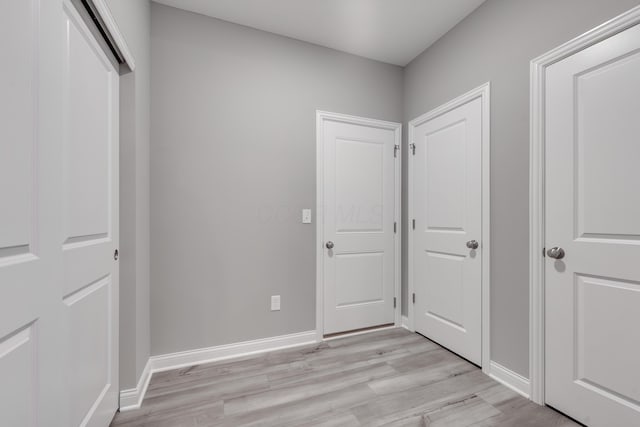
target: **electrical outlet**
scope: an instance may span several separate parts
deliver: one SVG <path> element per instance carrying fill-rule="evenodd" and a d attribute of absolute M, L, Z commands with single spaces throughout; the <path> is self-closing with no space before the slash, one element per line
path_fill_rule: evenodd
<path fill-rule="evenodd" d="M 281 301 L 280 295 L 273 295 L 275 296 L 271 296 L 271 311 L 280 311 Z"/>
<path fill-rule="evenodd" d="M 303 209 L 302 212 L 302 223 L 306 224 L 310 224 L 312 222 L 311 217 L 311 209 Z"/>

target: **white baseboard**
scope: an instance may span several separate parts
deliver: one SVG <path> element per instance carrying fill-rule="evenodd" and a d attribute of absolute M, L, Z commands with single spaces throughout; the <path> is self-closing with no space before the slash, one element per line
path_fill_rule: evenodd
<path fill-rule="evenodd" d="M 314 343 L 316 342 L 316 330 L 267 338 L 199 349 L 155 356 L 151 356 L 150 360 L 152 373 L 160 372 L 200 364 L 265 352 Z"/>
<path fill-rule="evenodd" d="M 410 327 L 409 324 L 409 320 L 407 316 L 402 316 L 401 319 L 401 326 L 406 329 L 412 332 L 413 332 Z"/>
<path fill-rule="evenodd" d="M 155 356 L 150 357 L 137 386 L 135 389 L 121 390 L 120 395 L 120 412 L 140 408 L 152 374 L 159 372 L 182 368 L 198 364 L 207 363 L 277 350 L 316 343 L 316 330 L 230 344 Z"/>
<path fill-rule="evenodd" d="M 150 360 L 148 360 L 138 382 L 136 388 L 124 390 L 120 391 L 120 411 L 123 412 L 140 408 L 151 378 L 151 367 Z"/>
<path fill-rule="evenodd" d="M 489 376 L 499 382 L 518 393 L 527 398 L 530 398 L 530 380 L 491 360 L 490 367 Z"/>

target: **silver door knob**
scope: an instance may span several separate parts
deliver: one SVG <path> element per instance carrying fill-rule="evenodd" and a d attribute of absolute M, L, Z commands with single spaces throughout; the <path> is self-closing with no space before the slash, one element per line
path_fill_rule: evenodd
<path fill-rule="evenodd" d="M 478 248 L 479 247 L 479 243 L 475 240 L 471 240 L 467 242 L 466 243 L 467 248 L 474 250 Z"/>
<path fill-rule="evenodd" d="M 557 259 L 561 259 L 565 257 L 565 252 L 562 248 L 558 247 L 553 247 L 547 251 L 547 255 L 551 258 Z"/>
<path fill-rule="evenodd" d="M 334 247 L 334 243 L 331 241 L 327 241 L 325 246 L 326 246 L 327 249 L 333 249 Z"/>

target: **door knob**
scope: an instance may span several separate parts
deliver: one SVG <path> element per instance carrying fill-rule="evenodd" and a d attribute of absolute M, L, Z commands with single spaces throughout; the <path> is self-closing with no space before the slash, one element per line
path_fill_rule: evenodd
<path fill-rule="evenodd" d="M 466 243 L 467 248 L 474 250 L 478 248 L 479 247 L 479 243 L 475 240 L 471 240 L 467 242 Z"/>
<path fill-rule="evenodd" d="M 565 252 L 562 248 L 558 247 L 553 247 L 547 251 L 547 255 L 551 258 L 557 259 L 561 259 L 565 257 Z"/>
<path fill-rule="evenodd" d="M 334 245 L 335 244 L 331 241 L 327 241 L 325 246 L 326 246 L 327 249 L 333 249 Z"/>

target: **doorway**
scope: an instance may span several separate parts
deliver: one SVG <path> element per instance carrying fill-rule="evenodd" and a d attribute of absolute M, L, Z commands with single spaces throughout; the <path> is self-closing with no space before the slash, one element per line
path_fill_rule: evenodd
<path fill-rule="evenodd" d="M 409 298 L 409 316 L 414 330 L 478 365 L 488 368 L 489 356 L 489 212 L 489 103 L 490 85 L 487 83 L 432 111 L 411 121 L 409 125 Z"/>
<path fill-rule="evenodd" d="M 326 335 L 391 324 L 400 324 L 400 156 L 401 124 L 333 113 L 317 111 L 317 255 L 316 328 L 319 341 Z"/>
<path fill-rule="evenodd" d="M 640 370 L 636 367 L 640 356 L 640 336 L 636 328 L 640 321 L 640 195 L 638 188 L 637 160 L 640 156 L 638 113 L 640 109 L 640 8 L 636 8 L 532 61 L 531 216 L 531 332 L 531 369 L 532 399 L 541 404 L 547 404 L 590 426 L 640 425 Z"/>

